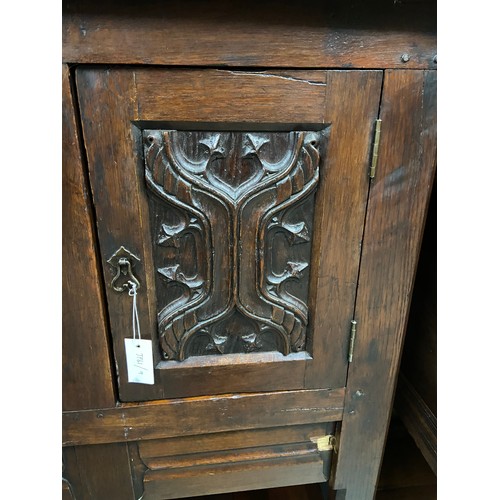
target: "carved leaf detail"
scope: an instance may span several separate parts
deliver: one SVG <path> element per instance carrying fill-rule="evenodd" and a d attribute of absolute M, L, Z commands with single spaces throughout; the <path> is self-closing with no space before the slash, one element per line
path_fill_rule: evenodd
<path fill-rule="evenodd" d="M 156 243 L 153 256 L 158 274 L 157 296 L 160 343 L 166 359 L 181 361 L 189 356 L 253 352 L 275 350 L 287 354 L 304 348 L 307 323 L 307 295 L 313 209 L 312 197 L 319 178 L 319 134 L 314 132 L 208 132 L 144 130 L 145 180 L 151 192 L 150 212 Z"/>

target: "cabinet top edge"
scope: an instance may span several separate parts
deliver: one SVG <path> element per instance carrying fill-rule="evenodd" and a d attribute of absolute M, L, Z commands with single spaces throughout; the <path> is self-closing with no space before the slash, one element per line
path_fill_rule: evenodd
<path fill-rule="evenodd" d="M 416 69 L 436 69 L 436 9 L 434 3 L 426 2 L 394 4 L 385 0 L 379 0 L 368 7 L 356 8 L 348 2 L 330 2 L 319 0 L 313 10 L 307 2 L 294 1 L 284 10 L 277 0 L 248 2 L 234 1 L 201 2 L 197 0 L 168 3 L 152 0 L 146 9 L 137 3 L 121 2 L 119 8 L 112 2 L 104 0 L 100 2 L 73 2 L 63 9 L 62 25 L 63 29 L 62 58 L 64 63 L 87 64 L 126 64 L 158 66 L 233 67 L 238 68 L 295 68 L 384 69 L 393 68 Z"/>

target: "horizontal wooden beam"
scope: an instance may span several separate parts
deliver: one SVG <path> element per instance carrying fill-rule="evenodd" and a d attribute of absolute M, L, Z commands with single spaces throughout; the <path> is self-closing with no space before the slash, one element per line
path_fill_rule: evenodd
<path fill-rule="evenodd" d="M 97 410 L 72 411 L 63 413 L 63 446 L 135 441 L 192 435 L 201 433 L 272 427 L 301 424 L 340 421 L 343 415 L 345 388 L 331 390 L 324 389 L 247 394 L 234 394 L 210 397 L 202 397 L 140 403 L 126 403 L 113 408 Z M 210 421 L 210 430 L 205 426 Z"/>
<path fill-rule="evenodd" d="M 169 2 L 150 0 L 146 6 L 138 2 L 125 1 L 115 5 L 109 0 L 73 2 L 63 10 L 63 61 L 70 63 L 123 64 L 297 68 L 375 68 L 436 69 L 436 9 L 432 2 L 416 3 L 399 3 L 381 0 L 356 7 L 355 2 L 318 0 L 313 6 L 308 2 L 298 2 L 223 0 L 211 2 L 192 0 Z"/>

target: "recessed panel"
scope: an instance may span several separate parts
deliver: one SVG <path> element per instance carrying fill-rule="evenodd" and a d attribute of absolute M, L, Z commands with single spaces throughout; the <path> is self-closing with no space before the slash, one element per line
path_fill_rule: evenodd
<path fill-rule="evenodd" d="M 144 130 L 143 135 L 145 159 L 145 179 L 148 187 L 156 285 L 158 330 L 164 359 L 181 361 L 191 356 L 278 351 L 285 355 L 305 350 L 309 319 L 308 296 L 315 192 L 320 176 L 320 141 L 324 140 L 320 132 L 304 131 L 280 132 L 255 132 Z"/>

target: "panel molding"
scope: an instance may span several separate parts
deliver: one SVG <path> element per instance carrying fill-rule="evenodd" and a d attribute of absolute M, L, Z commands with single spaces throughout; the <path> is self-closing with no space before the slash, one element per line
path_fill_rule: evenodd
<path fill-rule="evenodd" d="M 155 197 L 150 197 L 150 212 L 157 283 L 158 325 L 161 348 L 165 359 L 183 361 L 190 356 L 277 351 L 285 355 L 305 349 L 308 318 L 307 306 L 314 192 L 319 180 L 319 143 L 326 140 L 317 132 L 207 132 L 164 130 L 143 130 L 146 184 Z"/>

